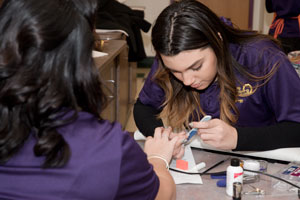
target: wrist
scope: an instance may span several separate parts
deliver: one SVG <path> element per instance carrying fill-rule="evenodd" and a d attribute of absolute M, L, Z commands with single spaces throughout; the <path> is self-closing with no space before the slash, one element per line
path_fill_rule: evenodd
<path fill-rule="evenodd" d="M 169 169 L 169 164 L 167 160 L 163 157 L 159 155 L 155 155 L 153 154 L 154 155 L 149 155 L 147 158 L 150 163 L 150 160 L 155 162 L 159 161 L 157 162 L 164 163 L 165 165 L 165 167 L 168 171 Z"/>

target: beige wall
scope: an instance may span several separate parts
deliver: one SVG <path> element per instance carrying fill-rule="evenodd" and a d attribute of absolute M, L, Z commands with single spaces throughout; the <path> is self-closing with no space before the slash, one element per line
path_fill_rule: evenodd
<path fill-rule="evenodd" d="M 227 18 L 230 18 L 233 23 L 237 26 L 242 29 L 248 29 L 249 25 L 249 5 L 250 1 L 248 0 L 197 0 L 204 4 L 212 10 L 219 16 L 223 16 Z"/>

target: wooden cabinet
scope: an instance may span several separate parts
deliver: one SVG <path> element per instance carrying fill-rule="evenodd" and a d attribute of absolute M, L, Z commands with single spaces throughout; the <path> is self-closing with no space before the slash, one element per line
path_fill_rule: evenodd
<path fill-rule="evenodd" d="M 127 121 L 129 115 L 130 97 L 132 90 L 132 81 L 129 77 L 131 76 L 128 61 L 128 49 L 127 44 L 125 40 L 107 40 L 104 44 L 102 51 L 108 53 L 108 56 L 98 57 L 94 58 L 96 65 L 99 71 L 99 76 L 103 83 L 102 87 L 109 100 L 109 103 L 105 110 L 102 112 L 101 116 L 105 119 L 112 121 L 117 121 L 121 123 L 124 128 Z"/>
<path fill-rule="evenodd" d="M 99 69 L 100 77 L 103 82 L 102 85 L 103 90 L 106 95 L 108 100 L 108 104 L 106 108 L 102 113 L 101 115 L 104 119 L 108 119 L 111 121 L 115 120 L 116 118 L 116 108 L 117 110 L 116 101 L 116 69 L 114 61 L 111 63 L 109 63 Z"/>
<path fill-rule="evenodd" d="M 253 19 L 250 19 L 252 15 L 251 5 L 253 5 L 253 0 L 197 0 L 204 4 L 217 14 L 219 16 L 223 16 L 230 19 L 231 21 L 241 29 L 251 29 L 251 20 Z"/>

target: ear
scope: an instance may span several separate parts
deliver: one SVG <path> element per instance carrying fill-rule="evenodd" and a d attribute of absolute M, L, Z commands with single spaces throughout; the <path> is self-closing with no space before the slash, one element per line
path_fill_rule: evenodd
<path fill-rule="evenodd" d="M 219 31 L 218 34 L 218 35 L 223 42 L 223 39 Z"/>

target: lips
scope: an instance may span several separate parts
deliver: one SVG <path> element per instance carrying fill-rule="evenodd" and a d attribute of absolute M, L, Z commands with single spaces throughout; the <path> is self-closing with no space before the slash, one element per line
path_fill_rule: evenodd
<path fill-rule="evenodd" d="M 191 87 L 196 88 L 197 88 L 202 84 L 198 83 L 196 84 L 192 84 Z"/>

